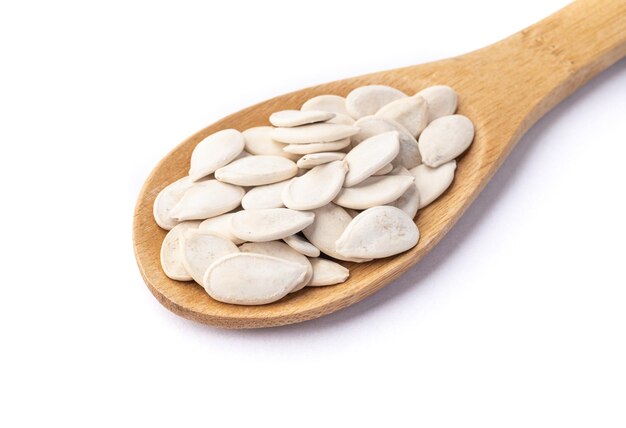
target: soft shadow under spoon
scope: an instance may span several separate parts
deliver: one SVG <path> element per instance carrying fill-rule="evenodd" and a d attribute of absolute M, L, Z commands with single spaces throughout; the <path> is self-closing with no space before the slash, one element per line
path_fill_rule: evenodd
<path fill-rule="evenodd" d="M 224 118 L 193 135 L 168 154 L 153 170 L 140 192 L 134 215 L 133 240 L 138 266 L 149 289 L 164 306 L 183 317 L 207 324 L 230 328 L 253 328 L 283 325 L 313 319 L 346 307 L 381 289 L 417 262 L 435 246 L 456 222 L 481 191 L 525 132 L 544 114 L 594 76 L 626 55 L 626 1 L 590 0 L 576 2 L 534 25 L 495 44 L 462 56 L 426 64 L 370 74 L 320 85 L 280 96 L 247 108 Z M 416 220 L 421 236 L 418 246 L 397 256 L 361 264 L 346 263 L 352 275 L 344 284 L 326 287 L 308 287 L 273 304 L 252 307 L 224 304 L 211 299 L 199 285 L 174 281 L 165 276 L 160 266 L 159 251 L 166 232 L 157 226 L 152 215 L 152 205 L 157 194 L 166 185 L 187 174 L 190 155 L 195 145 L 208 135 L 225 128 L 245 129 L 266 124 L 270 113 L 286 109 L 298 109 L 308 98 L 323 94 L 347 95 L 355 87 L 371 84 L 385 84 L 412 94 L 427 86 L 441 84 L 452 86 L 459 94 L 459 112 L 471 118 L 477 130 L 472 147 L 459 159 L 454 183 L 442 197 L 418 213 Z"/>

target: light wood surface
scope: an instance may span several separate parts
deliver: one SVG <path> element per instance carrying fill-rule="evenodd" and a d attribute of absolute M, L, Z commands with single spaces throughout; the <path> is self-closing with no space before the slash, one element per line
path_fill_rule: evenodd
<path fill-rule="evenodd" d="M 230 328 L 253 328 L 283 325 L 313 319 L 346 307 L 380 290 L 425 256 L 445 235 L 475 199 L 525 132 L 543 115 L 597 74 L 626 55 L 626 0 L 587 0 L 574 3 L 538 23 L 495 44 L 459 57 L 332 82 L 276 97 L 228 116 L 201 130 L 180 144 L 155 167 L 140 192 L 134 215 L 133 242 L 139 269 L 150 291 L 166 308 L 188 319 L 215 326 Z M 418 213 L 416 221 L 421 233 L 420 241 L 415 248 L 397 256 L 362 264 L 344 263 L 351 275 L 347 282 L 336 286 L 306 288 L 273 304 L 251 307 L 225 304 L 212 300 L 198 284 L 172 281 L 164 275 L 159 262 L 160 245 L 166 232 L 157 226 L 152 216 L 152 205 L 159 191 L 174 180 L 187 175 L 190 155 L 195 145 L 209 134 L 228 128 L 243 130 L 254 126 L 267 125 L 270 113 L 285 109 L 298 109 L 305 100 L 320 94 L 347 95 L 353 88 L 370 84 L 386 84 L 412 94 L 430 85 L 445 84 L 453 87 L 459 94 L 459 112 L 471 118 L 476 127 L 475 139 L 470 149 L 459 158 L 454 183 L 442 197 Z"/>

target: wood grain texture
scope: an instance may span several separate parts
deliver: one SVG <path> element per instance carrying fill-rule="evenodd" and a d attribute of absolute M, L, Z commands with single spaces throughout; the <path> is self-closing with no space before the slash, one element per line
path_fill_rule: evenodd
<path fill-rule="evenodd" d="M 141 190 L 135 210 L 133 236 L 135 253 L 140 271 L 149 289 L 166 308 L 188 319 L 215 326 L 230 328 L 253 328 L 283 325 L 312 319 L 344 308 L 374 293 L 392 281 L 427 254 L 452 227 L 485 186 L 521 137 L 540 117 L 594 76 L 626 55 L 626 0 L 590 0 L 576 2 L 538 23 L 495 44 L 459 57 L 332 82 L 276 97 L 228 116 L 201 130 L 180 144 L 155 167 Z M 353 88 L 370 84 L 388 84 L 410 94 L 434 84 L 447 84 L 459 93 L 459 112 L 471 118 L 477 129 L 472 147 L 459 158 L 454 183 L 442 197 L 418 213 L 416 220 L 422 237 L 415 248 L 397 256 L 361 264 L 343 263 L 352 273 L 348 282 L 335 286 L 306 288 L 273 304 L 251 307 L 224 304 L 211 299 L 199 285 L 169 280 L 160 268 L 159 251 L 166 232 L 158 227 L 152 217 L 152 205 L 159 191 L 168 184 L 187 174 L 191 152 L 197 143 L 211 133 L 228 128 L 243 130 L 254 126 L 267 125 L 269 114 L 282 109 L 298 109 L 308 98 L 323 94 L 347 95 Z"/>

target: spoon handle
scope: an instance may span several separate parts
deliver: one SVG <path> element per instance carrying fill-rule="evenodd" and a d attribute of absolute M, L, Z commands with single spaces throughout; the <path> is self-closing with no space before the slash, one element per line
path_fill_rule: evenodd
<path fill-rule="evenodd" d="M 505 39 L 491 45 L 455 58 L 406 68 L 417 79 L 421 78 L 464 89 L 460 101 L 469 110 L 474 106 L 481 106 L 480 116 L 490 118 L 482 126 L 482 132 L 501 138 L 490 138 L 490 143 L 499 146 L 499 158 L 504 159 L 524 133 L 545 114 L 596 75 L 626 56 L 626 0 L 580 0 L 571 4 L 533 25 Z"/>
<path fill-rule="evenodd" d="M 446 61 L 448 66 L 461 78 L 468 106 L 489 98 L 491 107 L 489 128 L 496 130 L 513 123 L 517 124 L 509 149 L 538 119 L 596 75 L 626 56 L 626 0 L 578 0 L 537 23 L 495 44 Z"/>

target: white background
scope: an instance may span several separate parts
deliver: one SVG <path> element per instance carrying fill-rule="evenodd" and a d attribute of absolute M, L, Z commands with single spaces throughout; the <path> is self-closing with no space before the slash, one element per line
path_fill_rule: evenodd
<path fill-rule="evenodd" d="M 624 167 L 626 152 L 626 61 L 619 62 L 546 116 L 528 133 L 494 179 L 455 228 L 426 259 L 380 293 L 348 309 L 316 321 L 261 331 L 223 331 L 181 319 L 161 307 L 143 284 L 134 261 L 131 239 L 132 208 L 143 181 L 160 158 L 187 136 L 223 116 L 274 95 L 331 80 L 453 56 L 492 43 L 552 13 L 567 2 L 559 0 L 536 2 L 457 1 L 411 2 L 345 2 L 320 0 L 313 2 L 42 2 L 1 2 L 0 10 L 0 159 L 2 269 L 0 379 L 0 426 L 259 426 L 620 427 L 626 426 L 626 305 Z"/>

